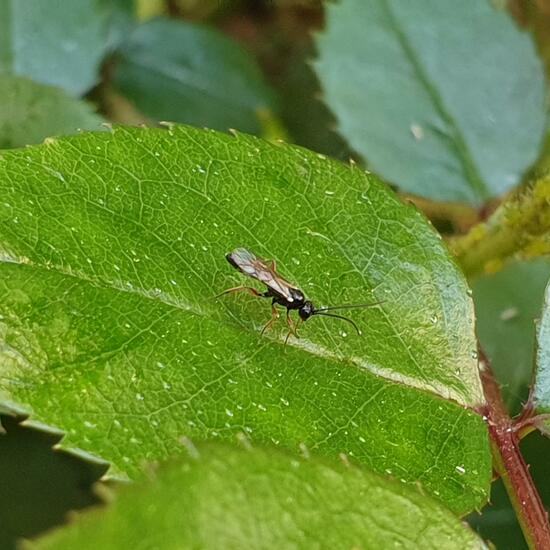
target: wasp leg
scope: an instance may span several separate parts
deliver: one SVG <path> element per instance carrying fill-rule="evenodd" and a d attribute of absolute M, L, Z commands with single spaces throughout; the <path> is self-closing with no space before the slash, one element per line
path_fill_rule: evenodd
<path fill-rule="evenodd" d="M 237 286 L 239 287 L 234 287 L 226 290 L 213 297 L 216 299 L 226 294 L 240 292 L 246 292 L 256 297 L 264 297 L 264 293 L 259 292 L 258 290 L 252 287 L 242 286 Z"/>
<path fill-rule="evenodd" d="M 297 333 L 297 325 L 292 319 L 290 316 L 290 310 L 287 310 L 286 318 L 290 333 L 292 333 L 296 338 L 300 338 L 299 337 Z"/>
<path fill-rule="evenodd" d="M 278 320 L 280 316 L 279 312 L 273 304 L 272 306 L 272 316 L 270 320 L 266 323 L 262 329 L 260 334 L 263 335 L 266 330 L 272 326 L 274 322 Z"/>
<path fill-rule="evenodd" d="M 286 321 L 287 319 L 287 324 L 289 328 L 289 331 L 285 339 L 285 347 L 291 334 L 297 338 L 299 339 L 299 334 L 298 336 L 297 330 L 298 326 L 302 323 L 301 319 L 299 319 L 297 323 L 294 322 L 290 316 L 290 310 L 287 310 Z"/>

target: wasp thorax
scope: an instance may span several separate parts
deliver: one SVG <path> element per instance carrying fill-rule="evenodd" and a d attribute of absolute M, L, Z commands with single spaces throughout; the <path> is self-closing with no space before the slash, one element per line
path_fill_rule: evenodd
<path fill-rule="evenodd" d="M 294 288 L 290 288 L 289 291 L 292 298 L 292 301 L 298 304 L 301 304 L 305 302 L 305 297 L 302 291 L 298 289 Z M 293 309 L 296 307 L 294 305 Z"/>

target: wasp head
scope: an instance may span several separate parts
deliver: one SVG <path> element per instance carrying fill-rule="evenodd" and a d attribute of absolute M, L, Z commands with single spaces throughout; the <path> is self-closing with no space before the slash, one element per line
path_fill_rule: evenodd
<path fill-rule="evenodd" d="M 311 301 L 310 302 L 309 300 L 304 302 L 302 306 L 298 311 L 300 317 L 304 322 L 308 319 L 314 314 L 315 310 L 315 309 Z"/>

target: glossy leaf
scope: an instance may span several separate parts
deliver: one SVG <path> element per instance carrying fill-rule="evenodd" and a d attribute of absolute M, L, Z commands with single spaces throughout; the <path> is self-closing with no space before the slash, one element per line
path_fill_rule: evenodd
<path fill-rule="evenodd" d="M 401 483 L 338 464 L 330 464 L 257 449 L 247 451 L 220 445 L 199 446 L 198 456 L 163 468 L 147 483 L 124 490 L 112 506 L 81 518 L 67 528 L 47 536 L 32 547 L 41 549 L 178 548 L 383 548 L 398 547 L 446 549 L 485 548 L 484 543 L 468 528 L 438 503 Z"/>
<path fill-rule="evenodd" d="M 7 403 L 19 403 L 37 419 L 67 431 L 65 445 L 96 453 L 113 463 L 112 473 L 138 475 L 143 461 L 165 457 L 181 450 L 180 437 L 231 439 L 243 431 L 255 442 L 268 442 L 295 450 L 304 444 L 311 452 L 331 456 L 344 452 L 371 469 L 420 482 L 459 512 L 483 504 L 490 478 L 490 462 L 485 423 L 475 411 L 483 401 L 477 369 L 472 303 L 464 280 L 437 235 L 417 210 L 403 204 L 373 176 L 296 147 L 272 144 L 244 135 L 232 136 L 177 126 L 170 130 L 117 129 L 113 134 L 84 134 L 0 157 L 1 204 L 0 329 L 2 335 L 0 393 Z M 291 338 L 285 348 L 285 322 L 263 336 L 259 333 L 270 315 L 269 302 L 246 295 L 213 296 L 227 288 L 248 282 L 223 259 L 236 246 L 246 246 L 261 256 L 278 260 L 281 273 L 301 287 L 318 306 L 382 301 L 376 307 L 345 312 L 362 328 L 363 337 L 349 332 L 350 326 L 337 319 L 313 317 L 301 329 L 301 339 Z"/>
<path fill-rule="evenodd" d="M 268 109 L 271 104 L 271 95 L 252 57 L 237 44 L 217 31 L 193 24 L 159 18 L 139 26 L 121 47 L 115 77 L 115 85 L 125 95 L 146 115 L 156 120 L 180 122 L 224 130 L 230 128 L 259 133 L 258 111 Z"/>
<path fill-rule="evenodd" d="M 491 362 L 492 367 L 499 382 L 508 408 L 519 413 L 522 405 L 526 402 L 529 386 L 532 380 L 535 334 L 535 320 L 539 318 L 546 284 L 550 275 L 550 262 L 546 259 L 542 258 L 531 262 L 521 261 L 509 263 L 501 272 L 484 275 L 474 281 L 473 288 L 477 319 L 476 328 L 481 345 Z"/>
<path fill-rule="evenodd" d="M 76 133 L 78 129 L 100 129 L 103 119 L 94 113 L 91 105 L 79 100 L 73 99 L 57 88 L 39 84 L 23 78 L 15 77 L 0 77 L 0 97 L 2 97 L 2 109 L 0 109 L 0 148 L 13 148 L 41 142 L 46 138 L 58 135 Z"/>
<path fill-rule="evenodd" d="M 517 184 L 523 173 L 537 157 L 546 125 L 544 72 L 529 35 L 520 31 L 504 11 L 497 11 L 489 1 L 469 0 L 461 2 L 378 0 L 346 0 L 328 6 L 327 30 L 318 37 L 319 58 L 316 64 L 327 103 L 338 119 L 340 132 L 355 150 L 368 160 L 373 170 L 406 191 L 438 200 L 466 201 L 477 205 L 491 197 L 498 196 Z"/>
<path fill-rule="evenodd" d="M 92 87 L 98 80 L 99 67 L 106 50 L 108 11 L 99 0 L 73 0 L 68 3 L 51 0 L 0 0 L 0 74 L 24 76 L 42 83 L 58 86 L 73 95 L 81 95 Z"/>

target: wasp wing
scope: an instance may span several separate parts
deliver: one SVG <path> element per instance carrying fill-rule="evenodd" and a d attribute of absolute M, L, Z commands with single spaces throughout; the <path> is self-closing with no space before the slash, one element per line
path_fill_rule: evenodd
<path fill-rule="evenodd" d="M 266 285 L 269 289 L 289 302 L 295 301 L 290 289 L 297 288 L 279 275 L 273 268 L 273 263 L 257 257 L 245 248 L 238 248 L 226 255 L 226 258 L 231 265 L 246 275 L 257 280 Z"/>

